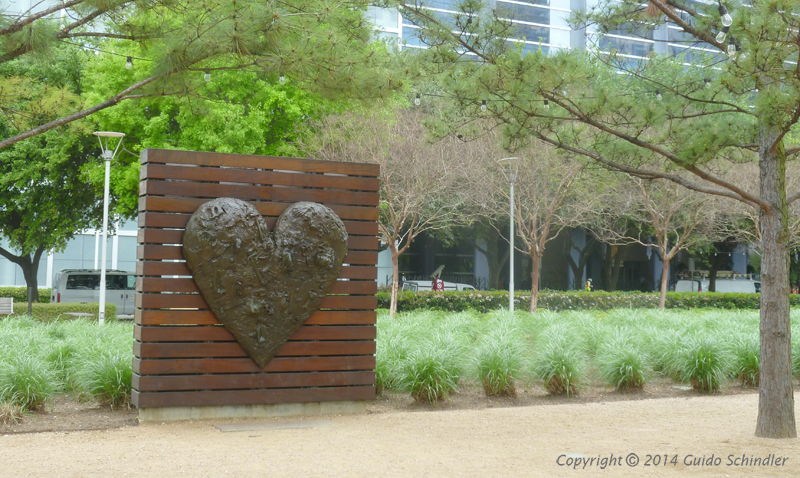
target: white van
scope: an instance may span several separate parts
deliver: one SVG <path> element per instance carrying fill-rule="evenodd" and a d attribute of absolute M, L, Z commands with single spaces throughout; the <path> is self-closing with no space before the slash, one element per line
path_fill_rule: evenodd
<path fill-rule="evenodd" d="M 409 290 L 414 292 L 421 291 L 432 291 L 432 281 L 416 280 L 407 280 L 403 282 L 402 290 Z M 468 284 L 456 283 L 448 282 L 444 281 L 444 291 L 465 291 L 476 290 L 474 287 Z"/>
<path fill-rule="evenodd" d="M 92 269 L 81 269 L 77 270 L 70 269 L 59 272 L 55 275 L 50 299 L 51 303 L 99 303 L 99 296 L 101 271 Z M 106 302 L 115 304 L 117 308 L 117 315 L 133 315 L 135 307 L 135 276 L 133 272 L 114 270 L 106 270 Z"/>
<path fill-rule="evenodd" d="M 749 279 L 723 279 L 717 278 L 715 284 L 716 292 L 754 293 L 761 293 L 761 285 L 760 281 Z M 709 280 L 705 279 L 695 279 L 693 280 L 680 280 L 676 282 L 674 290 L 677 292 L 707 292 L 709 289 Z"/>

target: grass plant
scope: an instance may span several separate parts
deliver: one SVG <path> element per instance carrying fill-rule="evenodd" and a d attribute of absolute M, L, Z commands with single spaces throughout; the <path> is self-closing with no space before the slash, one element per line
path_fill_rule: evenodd
<path fill-rule="evenodd" d="M 75 378 L 77 389 L 87 393 L 102 403 L 111 406 L 111 408 L 128 406 L 131 392 L 132 366 L 131 356 L 118 351 L 110 350 L 81 360 L 81 364 Z"/>
<path fill-rule="evenodd" d="M 729 364 L 729 358 L 722 346 L 716 340 L 709 338 L 692 338 L 687 344 L 679 358 L 683 380 L 690 383 L 694 389 L 705 392 L 712 393 L 718 390 L 726 374 Z"/>
<path fill-rule="evenodd" d="M 522 347 L 519 341 L 519 335 L 514 333 L 514 329 L 507 324 L 495 324 L 495 328 L 486 335 L 476 350 L 476 355 L 478 378 L 482 384 L 487 396 L 499 396 L 516 397 L 516 382 L 522 367 Z"/>
<path fill-rule="evenodd" d="M 743 386 L 758 387 L 759 383 L 760 348 L 758 337 L 742 337 L 735 342 L 733 352 L 734 357 L 733 372 L 734 378 L 740 381 Z"/>
<path fill-rule="evenodd" d="M 650 372 L 646 357 L 628 336 L 619 335 L 607 343 L 599 352 L 596 360 L 596 364 L 605 381 L 619 391 L 630 391 L 641 390 L 649 378 Z"/>
<path fill-rule="evenodd" d="M 0 363 L 0 401 L 19 406 L 24 410 L 37 410 L 42 408 L 46 402 L 62 389 L 56 370 L 42 358 L 35 355 L 20 354 L 5 362 Z"/>
<path fill-rule="evenodd" d="M 584 357 L 574 338 L 570 336 L 563 327 L 553 327 L 545 336 L 544 346 L 533 362 L 533 374 L 544 381 L 545 387 L 550 394 L 571 396 L 577 394 L 580 381 L 584 372 Z"/>
<path fill-rule="evenodd" d="M 439 330 L 431 338 L 421 340 L 417 347 L 409 351 L 405 359 L 401 362 L 397 382 L 398 388 L 408 392 L 415 401 L 423 403 L 435 403 L 446 400 L 456 389 L 464 370 L 463 355 L 459 346 L 455 333 Z"/>

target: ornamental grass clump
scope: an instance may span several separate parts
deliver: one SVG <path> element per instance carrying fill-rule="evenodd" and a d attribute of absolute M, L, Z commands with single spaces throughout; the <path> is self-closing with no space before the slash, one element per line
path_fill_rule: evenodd
<path fill-rule="evenodd" d="M 534 375 L 544 381 L 545 388 L 553 395 L 565 395 L 569 396 L 577 394 L 579 383 L 583 375 L 584 357 L 576 346 L 574 338 L 567 336 L 560 327 L 555 327 L 546 334 L 548 339 L 539 353 L 535 358 L 532 366 Z"/>
<path fill-rule="evenodd" d="M 23 420 L 23 412 L 22 407 L 16 404 L 10 403 L 0 403 L 0 424 L 4 425 L 8 425 L 15 424 Z"/>
<path fill-rule="evenodd" d="M 516 397 L 516 382 L 521 369 L 522 348 L 519 342 L 518 335 L 511 328 L 503 327 L 490 332 L 480 343 L 476 352 L 476 357 L 478 377 L 487 396 L 499 396 Z"/>
<path fill-rule="evenodd" d="M 463 372 L 462 353 L 454 337 L 449 333 L 438 331 L 432 338 L 421 341 L 418 347 L 410 351 L 400 365 L 397 381 L 398 388 L 409 393 L 414 400 L 421 403 L 435 403 L 447 400 L 450 394 L 455 391 L 460 378 Z"/>
<path fill-rule="evenodd" d="M 740 380 L 743 386 L 758 387 L 759 383 L 760 348 L 758 338 L 747 337 L 743 337 L 735 341 L 733 348 L 733 378 Z"/>
<path fill-rule="evenodd" d="M 683 381 L 691 383 L 692 387 L 697 390 L 712 393 L 718 390 L 724 378 L 729 367 L 729 357 L 721 345 L 711 338 L 692 339 L 688 342 L 679 358 Z"/>
<path fill-rule="evenodd" d="M 78 359 L 79 365 L 74 377 L 77 389 L 89 394 L 103 404 L 111 406 L 111 408 L 128 406 L 132 387 L 132 363 L 130 355 L 113 350 L 109 350 Z"/>
<path fill-rule="evenodd" d="M 618 335 L 603 346 L 599 352 L 595 362 L 604 380 L 618 391 L 637 391 L 642 389 L 649 377 L 649 368 L 646 357 L 628 336 Z"/>
<path fill-rule="evenodd" d="M 0 363 L 0 402 L 6 402 L 20 407 L 24 410 L 37 410 L 42 408 L 46 402 L 62 389 L 57 373 L 53 367 L 40 357 L 35 355 L 22 353 L 12 357 Z"/>

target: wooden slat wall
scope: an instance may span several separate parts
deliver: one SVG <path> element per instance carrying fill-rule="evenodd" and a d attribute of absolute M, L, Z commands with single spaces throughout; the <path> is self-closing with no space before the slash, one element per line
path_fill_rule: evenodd
<path fill-rule="evenodd" d="M 142 153 L 139 211 L 134 356 L 133 403 L 140 408 L 188 406 L 211 406 L 374 399 L 375 336 L 378 238 L 378 167 L 374 165 L 241 155 L 148 149 Z M 226 329 L 221 326 L 200 294 L 184 261 L 181 248 L 183 229 L 192 213 L 204 202 L 219 197 L 232 197 L 248 201 L 260 211 L 271 228 L 284 209 L 296 201 L 316 201 L 333 209 L 343 221 L 349 235 L 347 256 L 339 279 L 320 307 L 263 370 L 250 359 Z"/>

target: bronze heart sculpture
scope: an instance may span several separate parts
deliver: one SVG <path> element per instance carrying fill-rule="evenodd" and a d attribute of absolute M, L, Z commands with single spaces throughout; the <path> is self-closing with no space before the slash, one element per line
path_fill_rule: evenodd
<path fill-rule="evenodd" d="M 258 211 L 250 203 L 230 198 L 219 198 L 203 204 L 190 218 L 183 236 L 183 253 L 200 292 L 220 322 L 228 329 L 251 358 L 261 367 L 265 367 L 287 341 L 318 308 L 339 275 L 347 248 L 347 234 L 344 224 L 332 210 L 318 203 L 300 202 L 289 206 L 279 218 L 272 233 Z"/>

